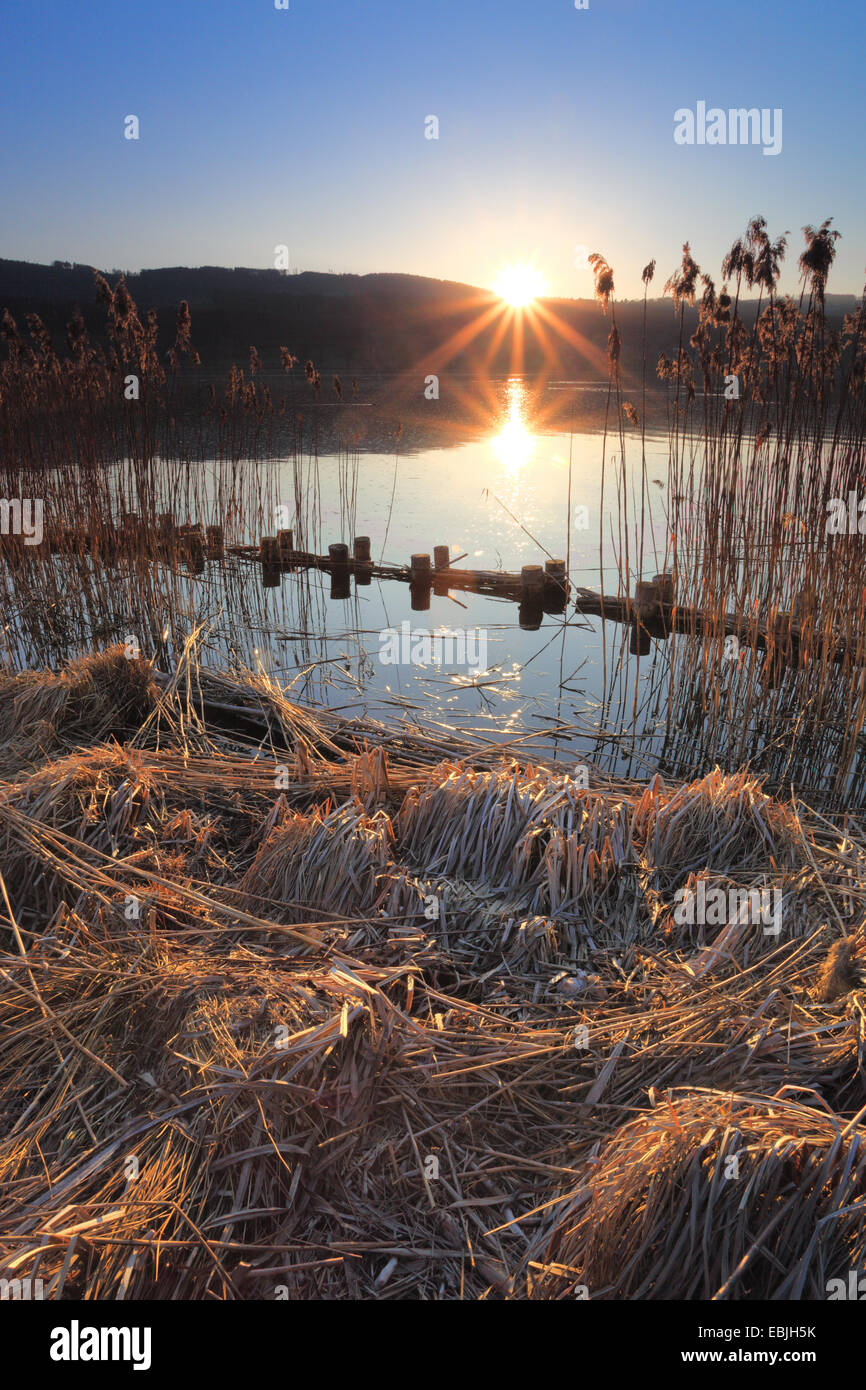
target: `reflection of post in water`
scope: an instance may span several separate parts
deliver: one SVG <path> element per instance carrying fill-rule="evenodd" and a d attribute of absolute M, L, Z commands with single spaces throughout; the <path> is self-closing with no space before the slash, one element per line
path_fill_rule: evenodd
<path fill-rule="evenodd" d="M 372 575 L 371 552 L 371 541 L 369 536 L 358 536 L 354 538 L 353 545 L 354 572 L 357 585 L 370 586 Z"/>
<path fill-rule="evenodd" d="M 196 575 L 203 573 L 205 566 L 205 555 L 202 537 L 202 529 L 200 524 L 187 524 L 180 527 L 180 538 L 181 550 L 186 564 L 191 572 Z"/>
<path fill-rule="evenodd" d="M 281 570 L 285 569 L 291 572 L 293 567 L 291 563 L 291 555 L 294 549 L 293 529 L 280 529 L 277 534 L 277 539 L 279 558 Z"/>
<path fill-rule="evenodd" d="M 351 578 L 348 554 L 348 546 L 342 543 L 329 544 L 329 558 L 331 566 L 331 578 L 330 597 L 334 600 L 344 600 L 351 597 Z"/>
<path fill-rule="evenodd" d="M 540 628 L 544 609 L 544 571 L 541 565 L 527 565 L 522 568 L 520 578 L 521 591 L 519 615 L 519 625 L 522 630 L 534 631 Z"/>
<path fill-rule="evenodd" d="M 646 656 L 651 651 L 651 638 L 666 638 L 669 630 L 666 623 L 666 614 L 673 603 L 673 576 L 666 574 L 657 574 L 652 581 L 636 581 L 632 608 L 633 617 L 630 626 L 629 655 Z"/>
<path fill-rule="evenodd" d="M 450 547 L 446 545 L 435 545 L 434 550 L 434 568 L 433 591 L 438 597 L 447 597 L 449 590 L 447 574 L 442 573 L 450 568 Z"/>
<path fill-rule="evenodd" d="M 545 613 L 553 615 L 564 613 L 567 605 L 567 590 L 566 561 L 559 559 L 552 559 L 545 562 L 544 597 L 543 605 Z"/>
<path fill-rule="evenodd" d="M 224 537 L 222 525 L 208 525 L 206 529 L 206 550 L 207 558 L 211 560 L 220 561 L 224 558 Z"/>
<path fill-rule="evenodd" d="M 430 553 L 416 553 L 411 556 L 410 573 L 410 585 L 411 607 L 412 611 L 428 611 L 430 607 L 430 597 L 433 581 Z"/>
<path fill-rule="evenodd" d="M 280 559 L 278 539 L 276 536 L 262 536 L 260 543 L 259 556 L 262 572 L 262 583 L 265 588 L 279 587 L 280 581 Z"/>
<path fill-rule="evenodd" d="M 540 596 L 530 596 L 520 600 L 518 616 L 520 630 L 528 631 L 537 631 L 541 626 L 544 612 L 543 601 Z"/>

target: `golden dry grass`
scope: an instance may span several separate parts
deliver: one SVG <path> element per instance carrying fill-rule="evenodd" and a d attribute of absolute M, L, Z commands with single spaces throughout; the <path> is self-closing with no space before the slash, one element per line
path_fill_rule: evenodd
<path fill-rule="evenodd" d="M 51 716 L 53 758 L 1 782 L 0 1094 L 6 1121 L 0 1144 L 0 1275 L 44 1278 L 49 1297 L 136 1298 L 401 1298 L 569 1297 L 583 1284 L 591 1297 L 815 1297 L 861 1253 L 859 1207 L 849 1212 L 861 1179 L 864 915 L 858 843 L 798 803 L 774 801 L 751 777 L 715 775 L 681 786 L 598 783 L 583 791 L 552 768 L 519 766 L 470 748 L 300 709 L 255 681 L 198 674 L 190 652 L 186 669 L 149 692 L 145 723 L 122 742 L 81 748 L 80 707 L 59 701 Z M 698 873 L 725 883 L 782 885 L 785 909 L 780 936 L 676 924 L 672 893 Z M 279 722 L 283 744 L 267 754 L 207 724 L 207 703 L 221 688 L 224 702 Z M 736 1134 L 742 1176 L 721 1178 Z"/>

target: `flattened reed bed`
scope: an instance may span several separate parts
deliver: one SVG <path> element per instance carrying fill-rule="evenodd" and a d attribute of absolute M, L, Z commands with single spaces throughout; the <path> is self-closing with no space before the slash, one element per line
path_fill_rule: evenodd
<path fill-rule="evenodd" d="M 620 946 L 657 935 L 686 944 L 706 937 L 675 922 L 673 887 L 659 883 L 641 841 L 653 823 L 643 818 L 641 835 L 634 833 L 634 808 L 648 799 L 578 790 L 549 772 L 468 773 L 445 763 L 417 786 L 376 755 L 372 772 L 368 753 L 334 768 L 303 755 L 288 765 L 224 754 L 208 757 L 114 745 L 69 754 L 4 787 L 0 806 L 23 813 L 30 833 L 8 840 L 5 874 L 13 899 L 50 912 L 59 900 L 57 874 L 45 879 L 31 840 L 36 826 L 51 827 L 115 858 L 119 868 L 131 855 L 146 856 L 157 867 L 172 856 L 176 871 L 206 874 L 208 886 L 232 889 L 242 906 L 246 895 L 278 904 L 304 904 L 338 917 L 379 913 L 418 915 L 441 882 L 452 911 L 474 895 L 476 908 L 468 908 L 474 930 L 502 931 L 503 910 L 494 904 L 489 923 L 476 906 L 490 896 L 525 917 L 551 918 L 553 937 L 591 936 L 598 945 Z M 767 882 L 776 883 L 790 928 L 805 929 L 810 919 L 808 886 L 779 873 L 768 850 L 762 875 L 741 872 L 735 856 L 721 881 L 745 893 L 768 893 Z M 507 804 L 515 787 L 524 807 L 510 831 L 510 854 L 500 848 L 507 838 L 492 811 Z M 704 788 L 673 792 L 680 812 L 703 813 Z M 375 803 L 381 796 L 384 775 L 393 818 L 384 807 L 368 813 L 360 797 Z M 487 822 L 501 852 L 483 857 Z M 751 949 L 763 947 L 761 922 L 751 921 Z M 438 814 L 429 815 L 440 785 L 446 792 Z M 476 818 L 467 854 L 466 825 Z M 650 793 L 665 805 L 658 782 Z"/>
<path fill-rule="evenodd" d="M 639 1184 L 640 1173 L 617 1177 L 629 1149 L 617 1136 L 680 1103 L 675 1088 L 702 1095 L 670 1172 L 699 1173 L 706 1154 L 690 1137 L 723 1117 L 746 1087 L 751 1109 L 740 1125 L 756 1164 L 747 1213 L 772 1205 L 776 1170 L 763 1154 L 780 1113 L 809 1162 L 864 1105 L 864 841 L 795 803 L 775 803 L 749 777 L 704 779 L 688 787 L 615 783 L 579 788 L 548 767 L 471 763 L 467 744 L 337 721 L 233 675 L 233 705 L 253 709 L 272 701 L 291 746 L 251 748 L 210 722 L 193 656 L 126 743 L 76 750 L 0 784 L 0 1028 L 8 1043 L 0 1054 L 0 1275 L 44 1278 L 49 1297 L 273 1298 L 279 1284 L 293 1297 L 549 1298 L 579 1281 L 608 1296 L 619 1184 Z M 708 880 L 781 882 L 792 904 L 779 937 L 671 923 L 672 888 L 689 879 L 685 844 Z M 730 1278 L 717 1242 L 709 1275 L 698 1257 L 670 1267 L 670 1237 L 662 1222 L 640 1231 L 623 1224 L 656 1295 Z M 811 1231 L 824 1208 L 801 1182 L 776 1229 Z M 596 1247 L 581 1245 L 587 1192 L 607 1172 Z M 754 1218 L 729 1213 L 732 1193 L 718 1203 L 732 1262 Z M 664 1167 L 653 1188 L 659 1208 L 689 1226 Z M 816 1296 L 822 1255 L 798 1248 L 805 1297 Z M 771 1099 L 790 1085 L 812 1089 L 802 1113 Z M 749 1297 L 760 1286 L 740 1278 L 724 1296 Z M 566 856 L 583 848 L 579 882 Z M 843 1193 L 836 1158 L 826 1171 Z"/>
<path fill-rule="evenodd" d="M 29 671 L 14 675 L 0 673 L 0 770 L 5 776 L 37 764 L 63 747 L 79 742 L 92 743 L 131 734 L 138 729 L 156 703 L 157 691 L 149 661 L 128 658 L 120 646 L 77 659 L 59 671 Z"/>
<path fill-rule="evenodd" d="M 383 811 L 367 816 L 358 801 L 345 803 L 326 814 L 316 809 L 309 816 L 289 812 L 286 819 L 269 834 L 240 886 L 252 895 L 250 906 L 261 897 L 274 902 L 303 902 L 337 916 L 361 916 L 377 912 L 393 881 L 393 830 L 390 818 Z"/>
<path fill-rule="evenodd" d="M 72 916 L 29 952 L 42 1004 L 22 989 L 21 973 L 4 960 L 3 1028 L 13 1042 L 0 1073 L 11 1124 L 0 1150 L 6 1204 L 0 1210 L 0 1242 L 5 1268 L 40 1272 L 68 1295 L 183 1297 L 272 1297 L 275 1284 L 286 1283 L 294 1295 L 385 1297 L 376 1282 L 389 1258 L 399 1260 L 396 1288 L 432 1297 L 538 1294 L 537 1273 L 552 1257 L 526 1259 L 540 1219 L 528 1214 L 595 1171 L 591 1153 L 617 1115 L 624 1119 L 644 1103 L 648 1081 L 664 1086 L 665 1074 L 726 1081 L 737 1059 L 754 1085 L 785 1077 L 783 1060 L 762 1053 L 730 1012 L 739 984 L 718 999 L 716 1016 L 648 962 L 607 1019 L 591 1020 L 588 1050 L 570 1045 L 574 1022 L 588 1013 L 547 1005 L 512 1019 L 429 986 L 416 953 L 383 965 L 368 953 L 312 955 L 227 941 L 202 947 L 172 936 L 117 936 Z M 661 993 L 668 995 L 654 1045 L 621 1052 L 621 1039 Z M 61 1021 L 89 1052 L 54 1052 Z M 815 1040 L 814 1022 L 808 1034 L 794 1031 L 794 1056 Z M 751 1028 L 766 1030 L 753 983 Z M 438 1160 L 440 1179 L 424 1181 L 430 1157 Z M 608 1091 L 598 1086 L 619 1050 Z M 128 1179 L 130 1154 L 137 1160 L 139 1178 Z M 34 1142 L 49 1164 L 50 1187 Z"/>
<path fill-rule="evenodd" d="M 861 1198 L 866 1169 L 866 1129 L 791 1096 L 673 1091 L 613 1133 L 576 1193 L 572 1212 L 557 1214 L 555 1230 L 543 1255 L 546 1262 L 578 1271 L 576 1280 L 596 1298 L 669 1299 L 825 1299 L 830 1278 L 847 1280 L 848 1270 L 861 1268 L 866 1250 L 866 1206 Z M 562 1289 L 565 1280 L 553 1277 L 546 1286 Z"/>
<path fill-rule="evenodd" d="M 636 814 L 638 832 L 643 835 L 647 860 L 653 868 L 684 875 L 700 867 L 723 870 L 735 863 L 742 871 L 789 867 L 795 863 L 802 836 L 796 818 L 787 806 L 765 793 L 758 779 L 746 771 L 725 775 L 717 768 L 703 778 L 679 788 L 654 802 L 647 796 Z"/>
<path fill-rule="evenodd" d="M 85 1283 L 93 1296 L 114 1296 L 130 1253 L 141 1252 L 131 1291 L 156 1296 L 273 1296 L 272 1266 L 282 1265 L 293 1290 L 376 1293 L 375 1281 L 386 1258 L 377 1249 L 406 1248 L 433 1297 L 443 1282 L 454 1295 L 462 1281 L 478 1294 L 506 1280 L 505 1250 L 517 1241 L 485 1240 L 475 1221 L 429 1207 L 414 1142 L 442 1157 L 443 1181 L 487 1197 L 481 1176 L 468 1178 L 460 1154 L 467 1143 L 508 1153 L 522 1103 L 538 1108 L 545 1085 L 532 1066 L 540 1041 L 521 1039 L 516 1025 L 501 1025 L 493 1039 L 465 1005 L 446 1028 L 411 1012 L 411 961 L 391 968 L 335 958 L 288 969 L 286 961 L 236 949 L 216 964 L 210 953 L 177 944 L 142 953 L 134 938 L 110 950 L 89 937 L 74 966 L 37 970 L 45 1006 L 58 1016 L 77 970 L 93 970 L 95 988 L 65 1007 L 80 1035 L 101 1046 L 100 1062 L 121 1070 L 128 1087 L 122 1094 L 85 1060 L 70 1087 L 52 1052 L 49 1026 L 35 1001 L 18 999 L 15 1046 L 6 1077 L 28 1088 L 46 1070 L 38 1119 L 21 1110 L 22 1124 L 4 1153 L 4 1187 L 11 1204 L 0 1224 L 4 1257 L 14 1268 L 34 1255 L 56 1279 L 72 1233 L 90 1218 L 120 1209 L 123 1235 L 118 1247 L 109 1224 L 80 1239 L 67 1294 Z M 49 1190 L 24 1137 L 30 1135 L 57 1165 Z M 81 1133 L 78 1098 L 92 1133 L 84 1152 L 64 1143 L 67 1132 Z M 121 1156 L 133 1153 L 148 1181 L 144 1191 L 126 1178 Z M 463 1113 L 480 1102 L 485 1111 L 478 1135 Z M 152 995 L 174 1000 L 161 1015 L 149 1006 Z M 551 1117 L 545 1143 L 551 1147 L 558 1128 Z M 50 1217 L 65 1212 L 59 1234 Z M 106 989 L 115 1006 L 107 1016 Z"/>

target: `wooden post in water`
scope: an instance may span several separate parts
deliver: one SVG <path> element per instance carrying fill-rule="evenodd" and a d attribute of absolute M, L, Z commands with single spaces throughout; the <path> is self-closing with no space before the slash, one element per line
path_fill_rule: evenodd
<path fill-rule="evenodd" d="M 369 536 L 355 536 L 353 543 L 353 551 L 354 569 L 356 585 L 368 586 L 371 582 L 371 572 L 372 568 L 371 553 L 371 542 Z"/>
<path fill-rule="evenodd" d="M 560 613 L 565 610 L 567 599 L 566 563 L 561 558 L 545 561 L 544 572 L 544 610 L 548 613 Z"/>
<path fill-rule="evenodd" d="M 528 565 L 521 568 L 521 599 L 519 607 L 519 625 L 522 630 L 534 631 L 540 628 L 543 616 L 544 571 L 541 565 Z"/>
<path fill-rule="evenodd" d="M 637 638 L 633 629 L 630 645 L 630 654 L 647 655 L 650 649 L 650 638 L 665 638 L 670 634 L 662 604 L 673 600 L 673 581 L 670 575 L 656 575 L 653 581 L 638 581 L 635 586 L 635 593 L 632 602 L 633 623 L 639 625 L 641 637 Z"/>
<path fill-rule="evenodd" d="M 777 663 L 782 667 L 795 664 L 792 634 L 792 623 L 791 614 L 787 612 L 778 612 L 772 624 L 768 624 L 767 636 L 772 645 Z"/>
<path fill-rule="evenodd" d="M 158 519 L 157 535 L 159 548 L 165 553 L 170 555 L 174 551 L 176 543 L 175 524 L 172 512 L 160 513 Z"/>
<path fill-rule="evenodd" d="M 432 576 L 431 559 L 429 553 L 415 553 L 411 556 L 410 567 L 410 602 L 412 611 L 428 611 L 430 607 L 430 598 L 432 582 Z"/>
<path fill-rule="evenodd" d="M 412 583 L 424 582 L 429 583 L 431 579 L 431 558 L 429 553 L 416 553 L 411 556 L 410 569 Z"/>
<path fill-rule="evenodd" d="M 450 566 L 450 547 L 446 545 L 436 545 L 433 554 L 434 564 L 433 591 L 438 597 L 447 596 L 449 592 L 447 573 Z"/>
<path fill-rule="evenodd" d="M 783 679 L 786 667 L 795 666 L 798 659 L 799 645 L 795 646 L 795 640 L 792 634 L 791 614 L 784 612 L 774 614 L 766 624 L 765 643 L 760 671 L 760 679 L 762 687 L 767 690 L 774 689 Z"/>
<path fill-rule="evenodd" d="M 670 633 L 668 609 L 674 604 L 674 576 L 666 572 L 654 576 L 653 581 L 638 581 L 635 586 L 632 608 L 633 617 L 649 637 L 658 638 L 667 638 Z M 645 655 L 648 648 L 645 641 L 642 637 L 636 649 L 638 654 Z"/>
<path fill-rule="evenodd" d="M 262 581 L 263 587 L 278 587 L 280 583 L 280 570 L 278 541 L 276 536 L 263 536 L 260 541 L 259 558 L 262 571 Z"/>
<path fill-rule="evenodd" d="M 67 522 L 61 520 L 51 526 L 45 528 L 45 534 L 44 539 L 48 542 L 49 553 L 64 553 L 74 548 L 74 536 Z"/>
<path fill-rule="evenodd" d="M 345 600 L 351 596 L 351 574 L 349 566 L 349 555 L 348 546 L 343 543 L 329 544 L 329 556 L 331 563 L 331 576 L 330 599 L 335 600 Z"/>
<path fill-rule="evenodd" d="M 674 577 L 669 571 L 664 573 L 655 575 L 653 582 L 657 586 L 659 602 L 670 607 L 674 602 Z"/>
<path fill-rule="evenodd" d="M 521 568 L 521 588 L 524 599 L 535 597 L 540 599 L 543 592 L 544 582 L 544 571 L 540 565 L 526 565 Z"/>
<path fill-rule="evenodd" d="M 277 545 L 281 570 L 292 572 L 294 567 L 291 561 L 291 556 L 294 551 L 293 529 L 280 529 L 277 534 Z"/>
<path fill-rule="evenodd" d="M 216 560 L 222 560 L 224 557 L 224 543 L 223 528 L 218 525 L 208 525 L 206 531 L 206 552 L 209 559 Z"/>
<path fill-rule="evenodd" d="M 200 526 L 191 526 L 184 529 L 183 543 L 190 570 L 197 575 L 204 571 L 205 565 L 203 544 Z"/>
<path fill-rule="evenodd" d="M 633 608 L 638 621 L 647 626 L 657 620 L 659 614 L 658 603 L 658 587 L 655 582 L 645 581 L 637 581 L 635 585 Z"/>
<path fill-rule="evenodd" d="M 203 573 L 205 566 L 205 560 L 201 535 L 193 533 L 187 537 L 187 554 L 190 569 L 192 573 L 197 575 Z"/>
<path fill-rule="evenodd" d="M 810 586 L 800 590 L 794 598 L 793 605 L 792 619 L 798 630 L 798 652 L 808 652 L 811 645 L 815 621 L 815 611 L 816 607 L 814 589 Z"/>
<path fill-rule="evenodd" d="M 549 584 L 551 582 L 556 584 L 564 590 L 566 579 L 566 562 L 562 559 L 552 559 L 545 562 L 544 568 L 546 580 Z"/>

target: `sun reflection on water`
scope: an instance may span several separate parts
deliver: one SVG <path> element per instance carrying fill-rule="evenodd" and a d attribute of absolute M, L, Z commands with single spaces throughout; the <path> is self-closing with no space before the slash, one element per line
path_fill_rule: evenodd
<path fill-rule="evenodd" d="M 491 440 L 495 452 L 506 471 L 513 475 L 519 473 L 530 461 L 534 451 L 535 440 L 527 425 L 527 394 L 524 382 L 519 377 L 508 380 L 506 391 L 506 414 L 503 428 Z"/>

